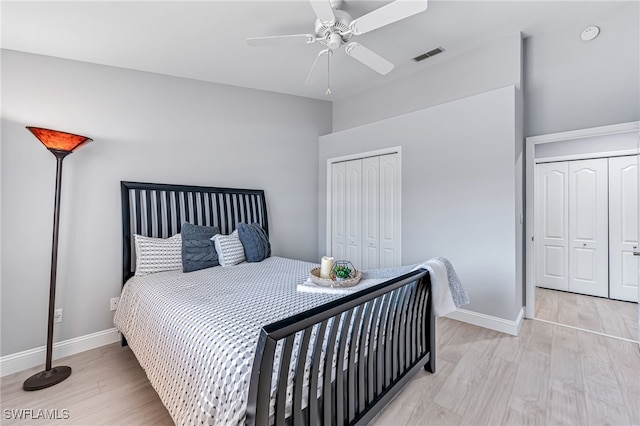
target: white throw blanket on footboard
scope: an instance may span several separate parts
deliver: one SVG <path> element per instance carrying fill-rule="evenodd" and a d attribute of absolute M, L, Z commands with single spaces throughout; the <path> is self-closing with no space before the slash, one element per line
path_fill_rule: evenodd
<path fill-rule="evenodd" d="M 468 304 L 469 300 L 467 292 L 463 287 L 451 263 L 446 259 L 442 257 L 438 257 L 430 259 L 414 268 L 413 270 L 423 268 L 429 271 L 432 285 L 433 303 L 433 311 L 436 316 L 441 317 L 456 311 L 458 307 Z"/>
<path fill-rule="evenodd" d="M 297 285 L 297 290 L 302 292 L 336 294 L 348 294 L 363 290 L 392 278 L 417 269 L 426 269 L 429 273 L 432 286 L 433 300 L 433 311 L 435 315 L 441 317 L 453 312 L 459 307 L 469 303 L 468 295 L 461 283 L 457 274 L 450 261 L 442 257 L 436 257 L 415 266 L 407 266 L 363 271 L 361 280 L 357 285 L 350 287 L 325 287 L 317 285 L 309 279 L 303 283 Z"/>

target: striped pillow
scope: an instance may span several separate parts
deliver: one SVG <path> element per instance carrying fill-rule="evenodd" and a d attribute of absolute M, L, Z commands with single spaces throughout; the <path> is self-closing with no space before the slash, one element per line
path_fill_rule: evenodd
<path fill-rule="evenodd" d="M 233 266 L 245 261 L 245 255 L 243 246 L 238 236 L 238 231 L 236 230 L 230 235 L 223 235 L 219 234 L 215 235 L 211 238 L 214 242 L 220 265 L 224 267 Z"/>
<path fill-rule="evenodd" d="M 136 257 L 136 268 L 135 275 L 140 276 L 158 272 L 182 269 L 182 241 L 181 234 L 177 234 L 167 239 L 150 237 L 134 234 Z"/>

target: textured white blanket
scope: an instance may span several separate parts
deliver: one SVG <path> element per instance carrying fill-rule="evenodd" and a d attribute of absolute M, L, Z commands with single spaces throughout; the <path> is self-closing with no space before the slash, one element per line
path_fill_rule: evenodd
<path fill-rule="evenodd" d="M 259 263 L 245 263 L 232 267 L 216 267 L 189 273 L 173 271 L 132 278 L 124 287 L 114 321 L 115 325 L 127 337 L 129 345 L 176 424 L 181 425 L 203 424 L 214 425 L 244 424 L 250 375 L 260 328 L 265 325 L 342 297 L 335 294 L 307 294 L 296 291 L 296 284 L 304 281 L 315 264 L 276 257 L 271 257 Z"/>

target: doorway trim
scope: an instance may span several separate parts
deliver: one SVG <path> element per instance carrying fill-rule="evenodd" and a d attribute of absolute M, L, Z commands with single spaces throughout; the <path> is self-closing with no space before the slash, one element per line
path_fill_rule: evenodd
<path fill-rule="evenodd" d="M 535 150 L 535 146 L 541 144 L 573 140 L 599 136 L 640 131 L 640 121 L 624 123 L 544 135 L 530 137 L 526 138 L 525 196 L 525 212 L 526 222 L 525 233 L 526 237 L 525 262 L 525 317 L 529 319 L 535 319 L 535 247 L 534 237 L 535 233 L 534 220 L 534 196 Z"/>

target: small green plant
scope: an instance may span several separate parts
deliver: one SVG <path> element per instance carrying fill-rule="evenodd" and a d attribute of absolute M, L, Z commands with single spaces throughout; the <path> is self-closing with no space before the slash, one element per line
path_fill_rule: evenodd
<path fill-rule="evenodd" d="M 351 270 L 348 266 L 343 266 L 337 265 L 334 270 L 336 277 L 344 279 L 350 278 L 351 274 Z"/>

